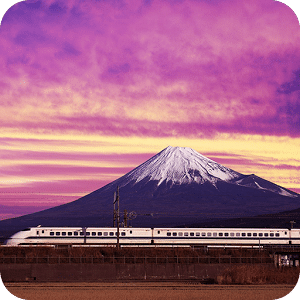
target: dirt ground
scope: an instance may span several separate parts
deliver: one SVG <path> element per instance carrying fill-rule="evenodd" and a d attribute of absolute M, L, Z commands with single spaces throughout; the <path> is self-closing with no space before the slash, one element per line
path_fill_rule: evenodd
<path fill-rule="evenodd" d="M 92 300 L 102 299 L 109 300 L 148 300 L 153 299 L 172 300 L 176 299 L 181 300 L 201 299 L 206 300 L 213 300 L 217 299 L 228 300 L 271 300 L 283 297 L 293 290 L 294 285 L 205 285 L 189 283 L 156 282 L 152 283 L 138 282 L 125 282 L 121 283 L 5 283 L 6 288 L 14 295 L 22 299 L 31 300 L 75 300 L 73 299 Z"/>

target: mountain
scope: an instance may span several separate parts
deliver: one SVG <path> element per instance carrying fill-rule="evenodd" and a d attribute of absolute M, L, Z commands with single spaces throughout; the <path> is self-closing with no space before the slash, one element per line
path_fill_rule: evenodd
<path fill-rule="evenodd" d="M 231 219 L 237 217 L 249 217 L 261 214 L 270 214 L 300 208 L 300 195 L 254 175 L 244 175 L 217 163 L 209 159 L 190 148 L 169 147 L 165 149 L 120 178 L 101 188 L 75 201 L 39 212 L 12 219 L 0 221 L 0 235 L 5 235 L 4 231 L 18 230 L 30 226 L 35 226 L 40 224 L 44 226 L 112 226 L 113 220 L 113 196 L 118 186 L 120 190 L 120 206 L 121 212 L 125 209 L 129 212 L 134 211 L 131 215 L 138 215 L 131 223 L 134 226 L 147 226 L 151 227 L 158 226 L 187 226 L 191 224 L 207 222 L 218 219 Z"/>

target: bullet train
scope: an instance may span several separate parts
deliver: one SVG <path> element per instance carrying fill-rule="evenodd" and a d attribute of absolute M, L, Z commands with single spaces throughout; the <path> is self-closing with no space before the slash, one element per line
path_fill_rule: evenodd
<path fill-rule="evenodd" d="M 6 240 L 5 244 L 9 246 L 28 245 L 90 245 L 99 246 L 116 245 L 118 240 L 120 246 L 178 246 L 215 245 L 234 246 L 241 245 L 248 246 L 279 245 L 300 245 L 300 229 L 268 229 L 246 228 L 130 228 L 119 228 L 119 239 L 117 228 L 113 227 L 109 228 L 105 227 L 101 228 L 91 227 L 43 227 L 39 226 L 25 229 L 16 233 Z"/>

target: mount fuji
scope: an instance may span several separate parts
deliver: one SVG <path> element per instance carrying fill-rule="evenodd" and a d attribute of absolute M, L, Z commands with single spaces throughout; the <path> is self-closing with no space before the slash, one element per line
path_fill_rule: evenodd
<path fill-rule="evenodd" d="M 35 213 L 12 219 L 0 221 L 0 232 L 5 228 L 21 229 L 25 227 L 41 225 L 46 226 L 113 226 L 113 196 L 118 186 L 120 193 L 120 209 L 122 213 L 125 208 L 128 212 L 135 212 L 130 215 L 137 217 L 130 222 L 132 226 L 145 226 L 149 227 L 160 226 L 188 226 L 192 224 L 219 219 L 231 219 L 237 217 L 247 217 L 265 214 L 270 214 L 300 208 L 300 195 L 257 176 L 253 174 L 245 175 L 221 165 L 190 148 L 174 147 L 169 146 L 125 175 L 101 188 L 75 201 Z"/>
<path fill-rule="evenodd" d="M 172 184 L 188 184 L 195 183 L 202 184 L 205 182 L 209 182 L 213 184 L 219 180 L 229 181 L 235 178 L 239 178 L 241 174 L 225 167 L 209 159 L 190 148 L 172 147 L 170 146 L 165 149 L 150 159 L 122 177 L 122 184 L 125 185 L 132 181 L 137 183 L 145 179 L 157 181 L 157 187 L 164 182 L 169 182 Z"/>

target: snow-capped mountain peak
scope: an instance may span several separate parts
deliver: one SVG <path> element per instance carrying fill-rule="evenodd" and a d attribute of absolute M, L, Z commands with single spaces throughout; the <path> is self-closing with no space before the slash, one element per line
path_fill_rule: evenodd
<path fill-rule="evenodd" d="M 146 178 L 149 180 L 153 180 L 158 181 L 158 185 L 165 181 L 170 181 L 174 184 L 193 183 L 191 182 L 201 183 L 208 181 L 214 184 L 217 180 L 229 181 L 242 175 L 211 160 L 190 148 L 184 147 L 173 147 L 169 146 L 124 176 L 125 182 L 133 181 L 138 182 Z"/>

